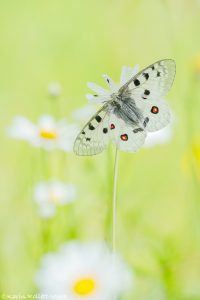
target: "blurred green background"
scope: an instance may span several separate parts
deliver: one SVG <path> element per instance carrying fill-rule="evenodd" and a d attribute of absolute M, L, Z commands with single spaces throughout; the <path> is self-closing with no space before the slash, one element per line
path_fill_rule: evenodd
<path fill-rule="evenodd" d="M 44 152 L 49 166 L 48 174 L 44 172 L 41 150 L 33 148 L 26 143 L 10 139 L 6 134 L 6 129 L 16 115 L 22 115 L 35 122 L 41 114 L 48 113 L 58 118 L 66 118 L 70 121 L 72 112 L 87 103 L 85 97 L 88 92 L 86 81 L 92 81 L 102 85 L 101 74 L 108 74 L 118 82 L 122 65 L 133 66 L 138 63 L 142 68 L 160 59 L 173 57 L 177 64 L 177 73 L 174 85 L 167 98 L 176 117 L 173 129 L 173 138 L 169 143 L 142 150 L 136 154 L 120 153 L 118 192 L 118 209 L 117 244 L 118 250 L 134 270 L 136 279 L 135 293 L 122 299 L 151 300 L 155 299 L 200 300 L 200 206 L 200 124 L 199 120 L 200 110 L 200 1 L 190 0 L 140 0 L 80 1 L 58 0 L 10 1 L 0 0 L 0 88 L 1 114 L 1 208 L 0 289 L 2 293 L 32 293 L 36 291 L 33 279 L 43 254 L 51 250 L 57 250 L 61 244 L 71 238 L 84 240 L 109 239 L 113 167 L 113 155 L 112 151 L 90 158 L 76 157 L 73 153 L 65 154 L 57 150 L 52 152 Z M 76 184 L 79 196 L 73 205 L 60 208 L 55 218 L 49 221 L 40 220 L 32 197 L 33 186 L 40 180 L 55 178 Z M 63 87 L 63 95 L 59 100 L 60 114 L 56 108 L 58 104 L 49 99 L 47 92 L 48 83 L 57 80 Z"/>

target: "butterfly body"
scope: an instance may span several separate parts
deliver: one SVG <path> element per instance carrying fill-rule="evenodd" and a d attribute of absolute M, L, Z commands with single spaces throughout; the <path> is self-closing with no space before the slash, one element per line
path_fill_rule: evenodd
<path fill-rule="evenodd" d="M 125 121 L 125 122 L 131 126 L 138 125 L 143 121 L 143 116 L 142 112 L 137 106 L 132 96 L 131 98 L 131 93 L 127 91 L 125 94 L 121 95 L 115 95 L 115 100 L 113 100 L 110 104 L 112 112 L 119 118 Z"/>
<path fill-rule="evenodd" d="M 141 148 L 144 143 L 146 136 L 148 132 L 156 131 L 166 126 L 170 121 L 171 114 L 167 104 L 162 98 L 170 88 L 173 82 L 175 74 L 175 61 L 168 59 L 156 62 L 140 72 L 119 88 L 117 92 L 111 93 L 100 110 L 94 115 L 84 127 L 76 139 L 74 146 L 74 152 L 78 155 L 93 155 L 102 152 L 106 147 L 109 141 L 113 141 L 118 148 L 124 151 L 134 152 Z"/>

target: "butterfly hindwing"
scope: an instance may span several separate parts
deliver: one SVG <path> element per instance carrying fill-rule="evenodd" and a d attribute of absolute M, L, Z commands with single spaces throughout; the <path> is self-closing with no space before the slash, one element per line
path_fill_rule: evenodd
<path fill-rule="evenodd" d="M 74 149 L 75 154 L 80 155 L 93 155 L 97 154 L 101 152 L 105 149 L 107 145 L 109 140 L 108 129 L 108 122 L 110 113 L 108 109 L 108 106 L 105 104 L 90 120 L 84 127 L 75 140 Z"/>
<path fill-rule="evenodd" d="M 158 101 L 152 101 L 147 104 L 143 112 L 144 120 L 143 124 L 147 131 L 152 132 L 159 130 L 163 128 L 169 124 L 170 122 L 171 117 L 171 113 L 169 108 L 167 104 L 164 100 L 160 100 Z"/>
<path fill-rule="evenodd" d="M 124 121 L 120 118 L 118 118 L 115 114 L 111 114 L 109 121 L 109 134 L 110 136 L 112 141 L 116 144 L 117 148 L 123 151 L 131 152 L 135 152 L 140 149 L 143 145 L 146 137 L 146 130 L 140 126 L 137 125 L 131 126 Z"/>

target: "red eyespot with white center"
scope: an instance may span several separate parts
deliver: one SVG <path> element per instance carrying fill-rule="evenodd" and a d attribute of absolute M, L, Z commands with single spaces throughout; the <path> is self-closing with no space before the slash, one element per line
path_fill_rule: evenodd
<path fill-rule="evenodd" d="M 156 114 L 159 112 L 159 108 L 157 106 L 153 106 L 151 109 L 151 113 Z"/>
<path fill-rule="evenodd" d="M 111 130 L 115 129 L 115 125 L 112 123 L 110 126 L 110 128 Z"/>
<path fill-rule="evenodd" d="M 122 134 L 121 137 L 122 142 L 123 141 L 127 141 L 128 139 L 128 135 L 126 134 Z"/>

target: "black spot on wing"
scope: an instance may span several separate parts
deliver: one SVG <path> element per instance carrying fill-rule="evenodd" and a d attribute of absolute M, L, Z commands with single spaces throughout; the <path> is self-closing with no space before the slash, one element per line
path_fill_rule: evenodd
<path fill-rule="evenodd" d="M 147 73 L 143 73 L 143 75 L 147 81 L 149 78 L 149 74 Z"/>
<path fill-rule="evenodd" d="M 135 79 L 134 82 L 135 86 L 139 86 L 140 85 L 140 81 L 137 79 Z"/>
<path fill-rule="evenodd" d="M 102 119 L 98 114 L 95 118 L 98 123 L 100 123 Z"/>
<path fill-rule="evenodd" d="M 94 130 L 96 128 L 90 123 L 88 127 L 89 127 L 89 130 Z"/>
<path fill-rule="evenodd" d="M 146 89 L 144 92 L 145 95 L 150 95 L 150 91 Z"/>
<path fill-rule="evenodd" d="M 149 121 L 149 119 L 150 118 L 146 117 L 143 123 L 144 127 L 146 127 Z"/>
<path fill-rule="evenodd" d="M 108 128 L 103 128 L 103 132 L 105 135 L 108 131 Z"/>
<path fill-rule="evenodd" d="M 145 131 L 141 128 L 137 128 L 132 131 L 135 133 Z"/>

